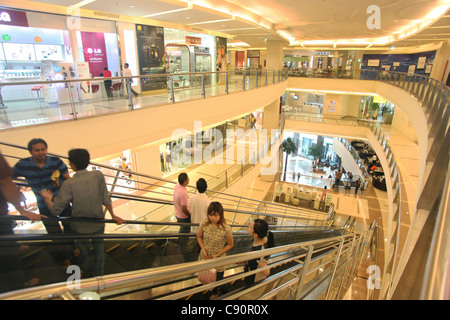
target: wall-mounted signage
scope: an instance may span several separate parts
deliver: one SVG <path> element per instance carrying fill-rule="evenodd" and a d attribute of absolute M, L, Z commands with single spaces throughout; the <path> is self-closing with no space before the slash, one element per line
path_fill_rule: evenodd
<path fill-rule="evenodd" d="M 330 52 L 326 52 L 322 51 L 324 52 L 320 51 L 316 51 L 315 53 L 314 51 L 314 55 L 330 55 Z"/>
<path fill-rule="evenodd" d="M 247 58 L 255 58 L 260 57 L 260 50 L 248 50 L 247 53 Z"/>
<path fill-rule="evenodd" d="M 186 44 L 191 45 L 201 45 L 202 41 L 203 40 L 199 37 L 186 36 L 185 39 Z"/>
<path fill-rule="evenodd" d="M 85 62 L 88 62 L 90 71 L 93 77 L 99 77 L 101 72 L 103 72 L 104 68 L 108 66 L 107 58 L 106 53 L 106 46 L 105 42 L 104 33 L 88 32 L 81 32 L 81 37 Z"/>
<path fill-rule="evenodd" d="M 209 54 L 210 52 L 208 47 L 195 46 L 194 48 L 194 52 L 196 53 L 200 53 Z"/>
<path fill-rule="evenodd" d="M 28 22 L 26 12 L 12 10 L 0 9 L 0 24 L 13 26 L 17 26 L 28 27 Z"/>
<path fill-rule="evenodd" d="M 165 74 L 165 59 L 163 58 L 165 54 L 164 49 L 164 28 L 158 26 L 136 25 L 136 33 L 138 53 L 140 71 L 140 75 L 155 74 Z M 154 77 L 141 80 L 142 90 L 146 91 L 162 89 L 167 89 L 166 80 L 166 76 Z"/>

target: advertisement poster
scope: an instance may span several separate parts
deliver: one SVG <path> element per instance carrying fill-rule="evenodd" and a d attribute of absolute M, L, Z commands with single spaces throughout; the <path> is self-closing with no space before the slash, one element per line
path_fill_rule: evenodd
<path fill-rule="evenodd" d="M 103 71 L 104 67 L 108 67 L 104 34 L 103 33 L 87 32 L 81 32 L 81 37 L 85 62 L 88 62 L 90 71 L 93 77 L 99 77 Z"/>
<path fill-rule="evenodd" d="M 56 85 L 52 84 L 44 84 L 42 90 L 44 98 L 44 101 L 48 103 L 57 103 L 58 101 L 57 93 L 56 89 Z M 42 80 L 47 81 L 54 81 L 54 74 L 53 65 L 52 61 L 48 60 L 46 60 L 41 62 L 41 74 Z"/>
<path fill-rule="evenodd" d="M 136 25 L 136 34 L 140 71 L 140 75 L 161 74 L 165 74 L 166 70 L 165 66 L 164 51 L 164 28 L 162 27 L 143 25 Z M 163 77 L 154 77 L 146 79 L 142 77 L 141 86 L 143 91 L 147 91 L 163 89 L 167 89 L 166 76 Z"/>
<path fill-rule="evenodd" d="M 89 64 L 86 62 L 77 62 L 77 67 L 78 79 L 86 79 L 90 78 Z M 82 100 L 88 99 L 92 98 L 91 86 L 90 81 L 84 81 L 80 82 L 80 96 Z"/>
<path fill-rule="evenodd" d="M 217 51 L 216 58 L 216 71 L 226 71 L 227 69 L 227 39 L 225 38 L 220 37 L 216 37 L 216 53 Z"/>

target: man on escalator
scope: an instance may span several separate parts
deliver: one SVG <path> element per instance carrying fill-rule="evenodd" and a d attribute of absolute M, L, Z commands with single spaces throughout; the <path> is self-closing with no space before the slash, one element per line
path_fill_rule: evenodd
<path fill-rule="evenodd" d="M 103 221 L 105 214 L 102 207 L 105 206 L 113 219 L 118 225 L 126 222 L 122 219 L 114 214 L 111 199 L 108 193 L 104 176 L 99 170 L 89 171 L 87 170 L 90 160 L 90 156 L 88 151 L 84 149 L 73 149 L 69 151 L 69 162 L 72 169 L 76 172 L 73 178 L 64 182 L 61 187 L 59 194 L 52 201 L 52 192 L 48 190 L 42 190 L 41 194 L 52 214 L 55 215 L 59 214 L 67 204 L 72 203 L 72 218 L 79 218 L 91 221 L 74 221 L 70 222 L 70 229 L 71 233 L 81 235 L 100 235 L 104 234 L 105 224 Z M 94 249 L 94 263 L 90 262 L 90 246 L 89 239 L 82 239 L 76 240 L 80 250 L 80 257 L 82 265 L 82 269 L 85 277 L 103 275 L 104 261 L 104 249 L 102 237 L 95 237 L 91 239 Z"/>

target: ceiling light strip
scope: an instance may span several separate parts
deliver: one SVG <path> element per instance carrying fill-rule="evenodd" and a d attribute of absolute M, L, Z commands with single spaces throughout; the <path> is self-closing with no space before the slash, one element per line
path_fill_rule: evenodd
<path fill-rule="evenodd" d="M 219 20 L 214 20 L 201 22 L 186 24 L 189 25 L 197 25 L 204 24 L 214 23 L 230 21 L 234 20 L 232 19 L 221 19 Z"/>
<path fill-rule="evenodd" d="M 143 18 L 147 18 L 156 16 L 168 14 L 173 13 L 179 12 L 187 10 L 190 10 L 192 7 L 192 5 L 190 5 L 186 8 L 184 8 L 172 10 L 156 13 L 143 16 Z"/>

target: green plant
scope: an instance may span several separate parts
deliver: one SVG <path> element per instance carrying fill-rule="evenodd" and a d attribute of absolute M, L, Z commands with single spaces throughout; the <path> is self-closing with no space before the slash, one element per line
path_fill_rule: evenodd
<path fill-rule="evenodd" d="M 320 158 L 322 154 L 322 147 L 321 147 L 316 144 L 314 144 L 309 147 L 308 154 L 309 155 L 313 156 L 315 158 Z"/>
<path fill-rule="evenodd" d="M 297 148 L 297 147 L 292 139 L 290 137 L 282 141 L 282 151 L 286 153 L 285 164 L 284 176 L 284 180 L 286 180 L 286 174 L 287 168 L 288 158 L 290 154 L 295 152 Z"/>

